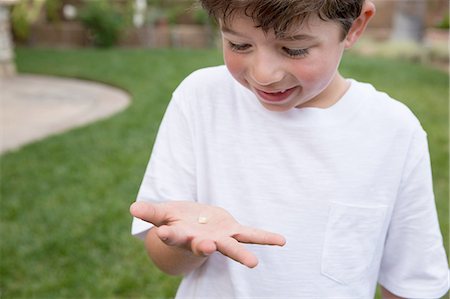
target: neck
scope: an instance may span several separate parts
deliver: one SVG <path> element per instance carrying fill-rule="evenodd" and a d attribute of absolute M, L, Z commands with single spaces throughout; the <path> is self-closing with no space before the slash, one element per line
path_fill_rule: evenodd
<path fill-rule="evenodd" d="M 330 107 L 337 103 L 347 91 L 349 87 L 349 83 L 337 72 L 336 74 L 328 86 L 318 95 L 314 98 L 307 102 L 297 107 L 298 108 L 304 108 L 309 107 L 320 108 L 325 109 Z"/>

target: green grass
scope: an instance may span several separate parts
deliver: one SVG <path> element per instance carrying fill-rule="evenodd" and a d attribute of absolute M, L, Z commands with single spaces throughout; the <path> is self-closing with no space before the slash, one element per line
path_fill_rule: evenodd
<path fill-rule="evenodd" d="M 162 298 L 173 297 L 179 280 L 162 274 L 149 263 L 140 241 L 130 237 L 129 205 L 134 199 L 145 169 L 156 132 L 172 91 L 187 74 L 200 67 L 221 63 L 221 54 L 215 50 L 190 51 L 186 50 L 45 50 L 17 49 L 17 62 L 19 71 L 81 78 L 105 82 L 126 89 L 132 96 L 133 102 L 127 110 L 111 118 L 30 145 L 1 157 L 1 236 L 1 294 L 2 298 Z M 348 56 L 344 59 L 342 71 L 345 75 L 364 81 L 370 81 L 377 87 L 406 102 L 421 120 L 429 134 L 435 189 L 441 226 L 447 247 L 448 241 L 448 129 L 448 74 L 403 62 Z"/>

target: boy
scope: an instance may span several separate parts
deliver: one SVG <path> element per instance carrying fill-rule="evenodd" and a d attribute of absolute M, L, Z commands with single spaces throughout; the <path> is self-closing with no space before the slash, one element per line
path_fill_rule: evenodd
<path fill-rule="evenodd" d="M 373 298 L 377 283 L 381 283 L 384 298 L 438 298 L 448 290 L 448 268 L 434 205 L 426 135 L 415 117 L 404 105 L 375 90 L 371 85 L 343 78 L 337 70 L 344 50 L 354 45 L 376 10 L 369 0 L 235 0 L 225 1 L 203 0 L 202 4 L 219 23 L 222 34 L 225 65 L 196 71 L 184 80 L 175 92 L 162 123 L 138 197 L 130 209 L 134 219 L 133 234 L 145 237 L 148 254 L 159 268 L 169 274 L 185 275 L 176 296 L 181 298 Z"/>

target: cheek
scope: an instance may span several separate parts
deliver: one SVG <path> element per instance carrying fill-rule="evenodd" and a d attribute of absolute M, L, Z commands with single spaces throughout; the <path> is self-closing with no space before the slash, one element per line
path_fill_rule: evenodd
<path fill-rule="evenodd" d="M 230 50 L 226 51 L 224 51 L 224 61 L 227 68 L 230 73 L 235 80 L 245 87 L 249 87 L 245 76 L 246 72 L 245 61 L 242 57 L 244 55 L 240 55 L 235 53 Z"/>
<path fill-rule="evenodd" d="M 306 65 L 301 65 L 295 69 L 295 75 L 298 81 L 302 84 L 304 88 L 313 87 L 316 85 L 320 85 L 322 81 L 326 80 L 325 77 L 328 77 L 328 71 L 324 68 L 322 64 L 313 63 Z"/>
<path fill-rule="evenodd" d="M 226 65 L 230 73 L 237 79 L 242 76 L 243 73 L 245 68 L 241 56 L 235 53 L 228 49 L 224 48 L 223 53 L 225 65 Z"/>
<path fill-rule="evenodd" d="M 335 58 L 329 58 L 325 59 L 322 58 L 318 59 L 314 59 L 310 61 L 306 64 L 302 64 L 296 68 L 296 73 L 297 77 L 304 83 L 308 85 L 308 83 L 314 85 L 321 86 L 328 83 L 335 74 L 337 69 L 338 63 Z"/>

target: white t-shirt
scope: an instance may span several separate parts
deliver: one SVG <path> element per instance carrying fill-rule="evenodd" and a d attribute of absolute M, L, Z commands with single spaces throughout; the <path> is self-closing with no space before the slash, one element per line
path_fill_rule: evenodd
<path fill-rule="evenodd" d="M 280 233 L 286 237 L 287 243 L 284 247 L 247 245 L 258 257 L 259 265 L 252 270 L 217 253 L 213 254 L 203 266 L 184 277 L 176 298 L 373 298 L 377 282 L 398 295 L 409 298 L 436 298 L 442 296 L 449 288 L 448 267 L 435 208 L 426 135 L 416 118 L 407 107 L 369 85 L 351 80 L 351 87 L 335 105 L 327 109 L 311 108 L 292 109 L 286 112 L 267 111 L 251 92 L 234 80 L 224 66 L 198 70 L 183 81 L 174 93 L 160 128 L 137 200 L 155 201 L 188 200 L 224 207 L 242 224 Z M 152 226 L 134 218 L 132 234 L 143 235 Z"/>

